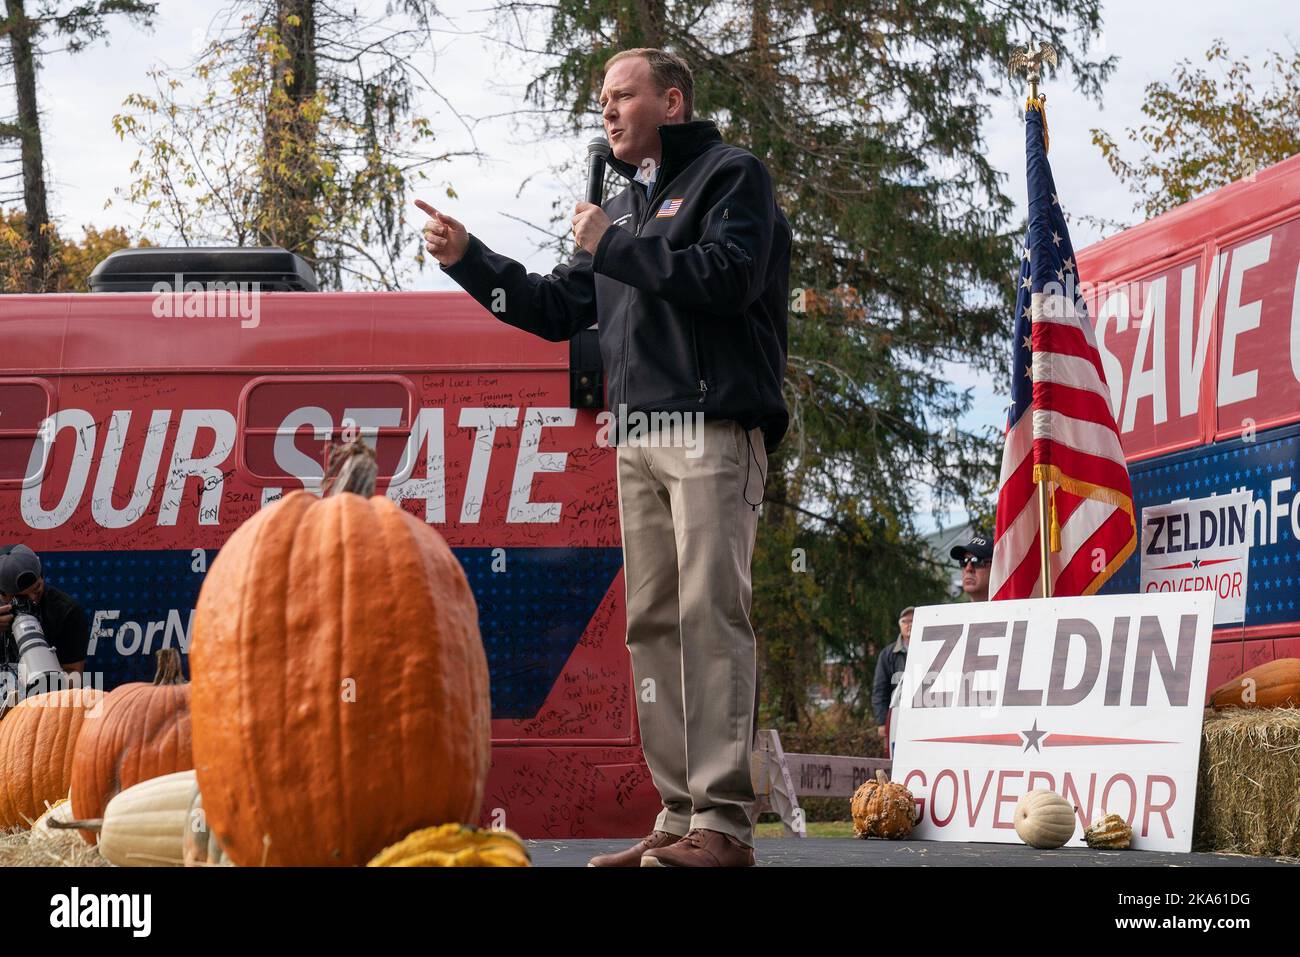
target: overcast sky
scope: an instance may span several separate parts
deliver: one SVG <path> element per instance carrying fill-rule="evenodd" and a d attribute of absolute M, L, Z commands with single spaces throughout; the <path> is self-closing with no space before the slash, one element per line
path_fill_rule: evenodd
<path fill-rule="evenodd" d="M 1169 79 L 1179 59 L 1200 61 L 1213 38 L 1223 37 L 1234 55 L 1257 59 L 1270 50 L 1290 50 L 1300 39 L 1295 0 L 1253 0 L 1231 3 L 1202 0 L 1151 0 L 1107 3 L 1101 50 L 1120 59 L 1100 106 L 1077 95 L 1064 75 L 1045 85 L 1052 144 L 1050 158 L 1063 205 L 1069 213 L 1134 223 L 1134 197 L 1115 179 L 1091 141 L 1090 128 L 1102 127 L 1121 143 L 1123 129 L 1140 124 L 1144 88 L 1152 81 Z M 40 78 L 47 163 L 51 180 L 51 209 L 63 232 L 75 235 L 82 224 L 136 226 L 139 215 L 113 192 L 128 185 L 135 146 L 119 141 L 110 124 L 128 93 L 153 90 L 146 72 L 152 65 L 182 66 L 200 48 L 220 4 L 161 0 L 154 29 L 148 33 L 119 22 L 111 27 L 111 42 L 77 54 L 53 53 L 45 58 Z M 538 142 L 511 117 L 477 123 L 473 137 L 485 160 L 458 159 L 439 166 L 434 175 L 453 185 L 459 199 L 447 202 L 441 189 L 431 188 L 426 197 L 462 221 L 492 248 L 520 259 L 535 271 L 549 271 L 554 257 L 537 251 L 527 228 L 501 214 L 506 211 L 533 223 L 546 223 L 557 199 L 568 205 L 576 200 L 571 187 L 548 172 L 556 163 L 580 169 L 585 135 Z M 462 113 L 485 117 L 521 107 L 525 76 L 497 45 L 472 34 L 485 28 L 484 0 L 449 0 L 438 5 L 450 20 L 421 65 L 442 95 Z M 1008 91 L 986 128 L 989 161 L 1009 175 L 1004 190 L 1024 209 L 1023 137 L 1020 114 L 1023 92 Z M 429 95 L 419 110 L 430 118 L 443 149 L 464 150 L 470 138 L 442 99 Z M 1000 424 L 1004 399 L 968 370 L 956 368 L 955 380 L 976 390 L 977 403 L 967 425 Z M 413 277 L 410 289 L 456 288 L 432 267 Z M 1097 229 L 1076 221 L 1071 232 L 1077 249 L 1101 237 Z M 357 0 L 358 8 L 382 11 L 383 0 Z"/>
<path fill-rule="evenodd" d="M 1069 212 L 1133 222 L 1133 197 L 1117 182 L 1090 141 L 1090 128 L 1101 126 L 1119 140 L 1124 128 L 1139 124 L 1143 89 L 1152 80 L 1167 80 L 1179 58 L 1200 59 L 1213 37 L 1224 37 L 1234 54 L 1254 58 L 1300 39 L 1294 1 L 1262 0 L 1229 4 L 1202 0 L 1107 3 L 1102 49 L 1120 58 L 1101 107 L 1076 94 L 1064 76 L 1047 85 L 1054 174 Z M 110 211 L 103 204 L 129 182 L 134 146 L 119 141 L 110 124 L 128 93 L 152 91 L 146 71 L 152 64 L 183 65 L 205 38 L 218 4 L 162 0 L 152 33 L 118 22 L 112 26 L 111 41 L 75 56 L 57 52 L 45 57 L 40 78 L 47 160 L 52 182 L 51 209 L 64 230 L 87 223 L 136 225 L 139 215 L 119 199 Z M 554 163 L 582 164 L 583 136 L 538 143 L 511 118 L 479 122 L 473 135 L 486 160 L 457 159 L 436 168 L 460 196 L 446 207 L 493 246 L 544 272 L 554 264 L 548 256 L 531 254 L 532 244 L 520 238 L 523 227 L 500 214 L 503 209 L 534 222 L 546 222 L 554 200 L 576 201 L 563 184 L 544 173 Z M 440 3 L 450 20 L 421 65 L 445 97 L 463 113 L 481 117 L 519 108 L 525 79 L 498 46 L 472 34 L 485 26 L 481 0 Z M 1023 205 L 1024 169 L 1019 97 L 1009 90 L 987 127 L 988 156 L 996 167 L 1010 174 L 1005 191 Z M 469 139 L 464 129 L 441 99 L 428 95 L 421 105 L 448 150 L 464 149 Z M 412 288 L 451 288 L 434 269 L 412 281 Z M 1072 229 L 1076 248 L 1099 237 L 1096 230 L 1077 223 Z M 357 7 L 382 9 L 382 0 L 359 0 Z M 521 181 L 535 175 L 515 198 Z"/>

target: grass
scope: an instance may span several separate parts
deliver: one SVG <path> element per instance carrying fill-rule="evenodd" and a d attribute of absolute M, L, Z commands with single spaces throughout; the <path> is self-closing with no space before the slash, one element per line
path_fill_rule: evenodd
<path fill-rule="evenodd" d="M 831 822 L 810 822 L 806 824 L 807 838 L 854 838 L 852 821 L 833 821 Z M 791 837 L 780 822 L 764 822 L 756 825 L 756 838 L 778 838 Z"/>

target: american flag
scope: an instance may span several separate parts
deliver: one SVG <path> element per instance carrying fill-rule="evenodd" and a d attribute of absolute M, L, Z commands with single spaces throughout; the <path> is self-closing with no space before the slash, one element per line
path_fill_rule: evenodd
<path fill-rule="evenodd" d="M 1026 111 L 1026 136 L 1029 224 L 1021 260 L 1014 327 L 1012 403 L 1007 420 L 989 593 L 994 600 L 1036 597 L 1042 594 L 1041 523 L 1037 482 L 1047 482 L 1050 495 L 1049 535 L 1051 592 L 1053 596 L 1093 595 L 1136 549 L 1136 534 L 1132 490 L 1093 329 L 1080 291 L 1071 243 L 1047 158 L 1042 105 L 1031 100 Z"/>
<path fill-rule="evenodd" d="M 667 218 L 675 216 L 684 202 L 684 197 L 679 197 L 665 200 L 655 218 Z"/>

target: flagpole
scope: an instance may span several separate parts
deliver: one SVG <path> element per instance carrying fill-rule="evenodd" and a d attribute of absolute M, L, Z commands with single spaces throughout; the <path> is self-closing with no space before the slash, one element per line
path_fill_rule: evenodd
<path fill-rule="evenodd" d="M 1052 598 L 1052 590 L 1050 568 L 1050 513 L 1048 481 L 1044 480 L 1038 483 L 1038 495 L 1040 522 L 1040 541 L 1042 598 Z"/>

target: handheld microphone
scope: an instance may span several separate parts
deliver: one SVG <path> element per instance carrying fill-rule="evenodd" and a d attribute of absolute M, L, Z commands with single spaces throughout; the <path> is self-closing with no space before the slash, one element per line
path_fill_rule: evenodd
<path fill-rule="evenodd" d="M 607 140 L 604 136 L 598 136 L 589 141 L 587 146 L 588 162 L 588 177 L 586 201 L 596 205 L 600 205 L 603 197 L 603 186 L 607 160 L 610 154 L 610 147 Z"/>

